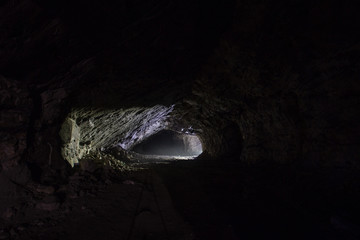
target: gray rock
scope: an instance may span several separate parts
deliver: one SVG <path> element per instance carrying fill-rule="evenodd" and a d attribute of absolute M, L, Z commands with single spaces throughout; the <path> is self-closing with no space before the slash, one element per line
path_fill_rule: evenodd
<path fill-rule="evenodd" d="M 61 153 L 64 159 L 65 159 L 69 162 L 72 167 L 73 165 L 78 163 L 78 159 L 82 158 L 83 152 L 79 145 L 80 139 L 80 129 L 79 127 L 74 120 L 70 118 L 66 118 L 66 119 L 63 124 L 62 123 L 61 129 L 59 134 L 63 142 L 62 152 Z"/>

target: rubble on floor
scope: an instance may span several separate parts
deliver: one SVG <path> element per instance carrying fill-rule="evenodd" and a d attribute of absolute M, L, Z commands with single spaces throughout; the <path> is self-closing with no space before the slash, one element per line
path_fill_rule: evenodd
<path fill-rule="evenodd" d="M 77 204 L 85 199 L 94 198 L 107 189 L 107 187 L 115 182 L 127 185 L 135 185 L 135 181 L 131 179 L 131 174 L 144 168 L 137 166 L 132 166 L 107 154 L 99 152 L 94 152 L 84 159 L 80 160 L 80 164 L 73 169 L 66 183 L 62 184 L 42 184 L 31 181 L 19 187 L 22 193 L 17 195 L 23 199 L 12 202 L 14 204 L 1 213 L 0 220 L 0 239 L 28 239 L 22 237 L 38 231 L 37 229 L 56 225 L 62 222 L 75 209 Z M 90 211 L 84 206 L 80 206 L 81 211 Z"/>

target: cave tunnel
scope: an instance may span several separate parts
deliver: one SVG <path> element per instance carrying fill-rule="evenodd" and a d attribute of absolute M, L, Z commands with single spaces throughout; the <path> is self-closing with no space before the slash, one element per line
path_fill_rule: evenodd
<path fill-rule="evenodd" d="M 195 135 L 179 133 L 169 130 L 163 130 L 151 136 L 144 141 L 134 146 L 131 150 L 138 153 L 145 155 L 151 155 L 176 156 L 181 156 L 196 157 L 202 153 L 202 147 L 201 140 Z"/>
<path fill-rule="evenodd" d="M 137 161 L 172 160 L 185 160 L 194 159 L 202 153 L 203 149 L 201 140 L 197 134 L 201 132 L 201 129 L 195 129 L 191 126 L 179 126 L 178 121 L 176 127 L 172 120 L 176 114 L 177 109 L 174 104 L 168 107 L 161 105 L 157 105 L 153 107 L 134 107 L 126 109 L 93 109 L 89 108 L 85 109 L 73 109 L 67 116 L 62 124 L 59 134 L 63 143 L 61 151 L 63 158 L 72 166 L 77 165 L 79 160 L 96 151 L 107 152 L 113 155 L 117 155 L 121 152 L 127 155 L 129 159 Z"/>
<path fill-rule="evenodd" d="M 179 0 L 116 1 L 20 0 L 5 0 L 0 5 L 0 239 L 32 240 L 41 239 L 136 240 L 153 239 L 218 240 L 261 239 L 332 239 L 351 240 L 360 238 L 360 197 L 359 96 L 360 56 L 357 9 L 346 1 L 327 1 Z"/>

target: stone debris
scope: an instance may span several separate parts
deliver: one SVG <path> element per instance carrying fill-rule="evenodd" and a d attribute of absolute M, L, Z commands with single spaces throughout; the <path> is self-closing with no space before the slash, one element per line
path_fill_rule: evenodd
<path fill-rule="evenodd" d="M 72 173 L 67 178 L 66 182 L 58 182 L 54 181 L 50 183 L 37 183 L 30 181 L 23 183 L 16 183 L 14 186 L 14 192 L 18 188 L 24 190 L 24 199 L 17 203 L 15 203 L 2 211 L 0 216 L 4 221 L 0 223 L 0 227 L 7 230 L 1 232 L 2 239 L 20 239 L 31 232 L 36 232 L 40 228 L 44 228 L 55 225 L 68 215 L 80 210 L 84 214 L 94 216 L 94 211 L 85 204 L 83 199 L 93 199 L 100 195 L 99 192 L 106 192 L 106 189 L 110 187 L 114 184 L 137 185 L 137 183 L 129 178 L 128 174 L 144 169 L 143 167 L 130 164 L 115 158 L 111 155 L 100 151 L 94 151 L 85 158 L 79 160 L 79 165 L 72 169 Z M 76 202 L 83 204 L 76 207 Z"/>
<path fill-rule="evenodd" d="M 91 153 L 84 158 L 79 160 L 80 169 L 85 172 L 89 172 L 92 173 L 99 169 L 109 172 L 119 171 L 124 172 L 137 170 L 140 168 L 138 167 L 134 167 L 128 164 L 123 161 L 116 158 L 112 155 L 100 151 L 96 151 Z"/>

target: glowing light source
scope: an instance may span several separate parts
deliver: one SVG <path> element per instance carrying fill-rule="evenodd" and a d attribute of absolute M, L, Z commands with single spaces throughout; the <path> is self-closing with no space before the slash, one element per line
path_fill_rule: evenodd
<path fill-rule="evenodd" d="M 135 152 L 136 158 L 141 158 L 144 160 L 149 159 L 156 160 L 185 160 L 192 159 L 196 157 L 202 153 L 202 146 L 201 141 L 197 135 L 193 134 L 186 134 L 173 131 L 169 130 L 163 130 L 156 134 L 155 134 L 132 148 L 131 151 Z"/>

